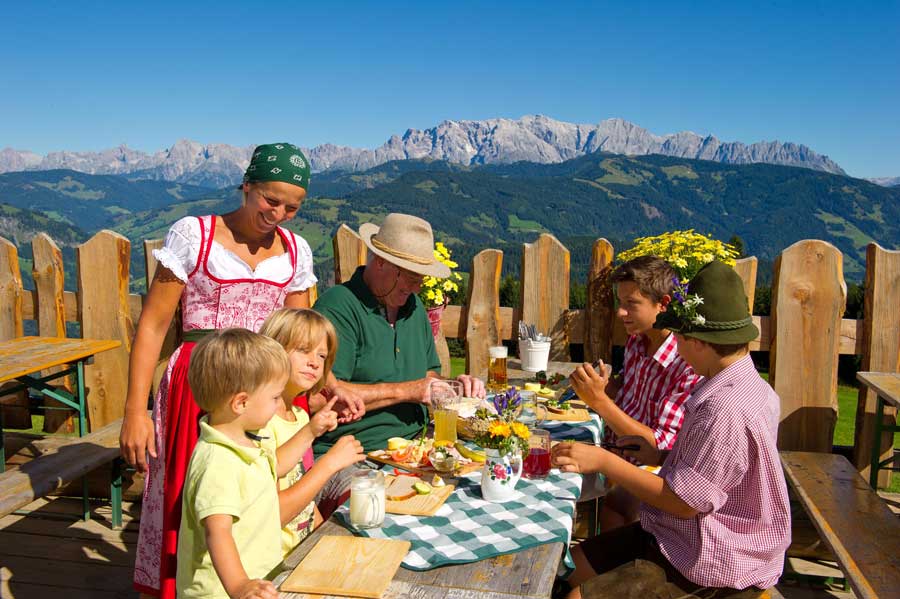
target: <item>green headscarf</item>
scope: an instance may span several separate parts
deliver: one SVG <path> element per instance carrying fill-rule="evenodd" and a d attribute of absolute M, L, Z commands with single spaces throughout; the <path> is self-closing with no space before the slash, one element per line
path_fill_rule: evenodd
<path fill-rule="evenodd" d="M 308 189 L 310 178 L 310 166 L 308 160 L 299 147 L 289 143 L 277 143 L 260 145 L 255 148 L 249 165 L 243 179 L 244 183 L 251 182 L 280 181 L 299 186 L 304 189 Z"/>

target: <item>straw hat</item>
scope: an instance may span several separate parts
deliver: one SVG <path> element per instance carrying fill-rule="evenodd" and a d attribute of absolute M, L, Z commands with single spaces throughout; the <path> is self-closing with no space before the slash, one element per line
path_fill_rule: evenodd
<path fill-rule="evenodd" d="M 434 242 L 432 229 L 429 223 L 421 218 L 399 213 L 387 214 L 381 228 L 371 223 L 365 223 L 360 226 L 359 234 L 370 251 L 398 267 L 421 275 L 445 278 L 450 275 L 450 269 L 434 258 Z"/>

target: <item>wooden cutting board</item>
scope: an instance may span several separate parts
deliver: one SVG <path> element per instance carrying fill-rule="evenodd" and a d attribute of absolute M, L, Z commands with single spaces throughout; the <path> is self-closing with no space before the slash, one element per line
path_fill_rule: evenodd
<path fill-rule="evenodd" d="M 431 466 L 427 466 L 419 467 L 400 462 L 393 461 L 387 457 L 380 457 L 370 453 L 366 456 L 372 460 L 381 463 L 393 466 L 404 470 L 422 475 L 425 482 L 430 481 L 435 474 L 438 474 L 445 478 L 449 476 L 438 472 Z M 452 476 L 456 477 L 480 470 L 484 466 L 482 462 L 473 462 L 458 467 L 453 471 Z"/>
<path fill-rule="evenodd" d="M 417 495 L 408 499 L 398 501 L 386 500 L 386 504 L 385 508 L 386 512 L 394 514 L 424 516 L 433 516 L 436 512 L 444 503 L 453 491 L 456 485 L 446 484 L 445 486 L 436 488 L 432 487 L 431 493 L 424 495 Z M 395 477 L 392 475 L 385 476 L 385 485 L 388 486 Z M 425 481 L 430 483 L 430 479 Z"/>
<path fill-rule="evenodd" d="M 591 418 L 589 412 L 583 408 L 570 408 L 565 413 L 559 414 L 552 412 L 548 410 L 546 416 L 546 420 L 554 421 L 575 422 L 582 422 L 589 421 Z"/>
<path fill-rule="evenodd" d="M 314 547 L 280 586 L 280 591 L 296 593 L 311 593 L 325 595 L 342 595 L 377 599 L 381 597 L 411 546 L 410 541 L 403 541 L 347 536 L 323 536 Z"/>

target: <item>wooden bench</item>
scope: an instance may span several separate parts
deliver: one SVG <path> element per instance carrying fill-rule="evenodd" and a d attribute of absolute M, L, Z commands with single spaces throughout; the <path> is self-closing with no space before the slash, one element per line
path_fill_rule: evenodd
<path fill-rule="evenodd" d="M 0 517 L 13 513 L 39 498 L 43 497 L 77 479 L 82 478 L 83 519 L 88 520 L 90 516 L 86 475 L 94 469 L 112 463 L 110 494 L 112 506 L 112 523 L 114 528 L 120 528 L 122 519 L 122 464 L 119 447 L 119 434 L 122 418 L 84 436 L 61 438 L 53 444 L 53 449 L 36 457 L 28 462 L 0 474 Z"/>
<path fill-rule="evenodd" d="M 900 521 L 845 457 L 833 454 L 782 451 L 781 459 L 787 479 L 825 543 L 832 550 L 858 599 L 896 597 L 900 590 Z"/>

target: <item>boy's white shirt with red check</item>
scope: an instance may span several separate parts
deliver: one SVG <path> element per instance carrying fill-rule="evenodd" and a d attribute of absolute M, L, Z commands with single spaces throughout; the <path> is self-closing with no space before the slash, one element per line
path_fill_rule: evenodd
<path fill-rule="evenodd" d="M 670 333 L 663 343 L 651 357 L 646 355 L 647 336 L 641 335 L 629 336 L 625 348 L 622 385 L 616 397 L 616 403 L 628 416 L 652 429 L 659 450 L 670 450 L 683 423 L 684 415 L 683 404 L 698 383 L 702 380 L 678 354 L 676 337 Z M 609 436 L 612 440 L 612 432 L 607 428 Z"/>

